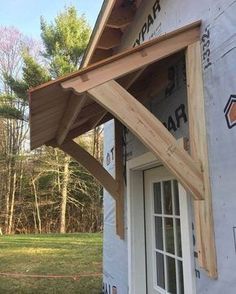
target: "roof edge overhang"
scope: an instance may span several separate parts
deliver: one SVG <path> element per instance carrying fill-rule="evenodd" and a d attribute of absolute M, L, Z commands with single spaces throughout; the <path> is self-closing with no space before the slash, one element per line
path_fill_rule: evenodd
<path fill-rule="evenodd" d="M 122 40 L 123 35 L 127 29 L 132 23 L 134 19 L 136 13 L 143 0 L 104 0 L 104 1 L 93 30 L 87 47 L 84 55 L 82 60 L 80 68 L 86 67 L 89 65 L 113 55 L 117 48 L 120 44 Z"/>
<path fill-rule="evenodd" d="M 106 23 L 109 16 L 110 15 L 116 1 L 117 0 L 104 0 L 100 11 L 93 30 L 88 44 L 84 55 L 81 63 L 80 68 L 86 67 L 88 65 L 93 53 L 95 49 L 95 47 L 104 29 L 104 27 Z"/>

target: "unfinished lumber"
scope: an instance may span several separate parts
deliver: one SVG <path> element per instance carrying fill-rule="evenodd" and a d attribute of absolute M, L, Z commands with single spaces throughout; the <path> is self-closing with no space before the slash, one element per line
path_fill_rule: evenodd
<path fill-rule="evenodd" d="M 103 33 L 103 34 L 100 39 L 97 45 L 97 48 L 100 49 L 108 50 L 118 46 L 119 45 L 121 41 L 121 37 L 122 35 L 121 31 L 113 28 L 106 28 Z"/>
<path fill-rule="evenodd" d="M 114 9 L 111 14 L 107 22 L 106 26 L 111 28 L 115 28 L 117 29 L 125 27 L 129 25 L 133 20 L 135 14 L 135 10 L 131 7 L 130 8 L 124 7 L 121 6 L 121 7 Z"/>
<path fill-rule="evenodd" d="M 103 13 L 97 28 L 94 36 L 91 43 L 88 48 L 87 53 L 84 60 L 83 66 L 86 67 L 90 62 L 92 55 L 94 52 L 96 48 L 98 42 L 101 37 L 106 25 L 108 19 L 114 7 L 116 1 L 115 0 L 111 0 L 106 2 L 106 6 L 103 8 L 101 9 L 104 9 L 104 13 Z"/>
<path fill-rule="evenodd" d="M 200 35 L 200 21 L 180 29 L 155 39 L 155 40 L 147 42 L 142 45 L 115 56 L 103 62 L 94 65 L 77 73 L 78 74 L 65 81 L 61 80 L 61 86 L 66 89 L 72 89 L 76 87 L 78 93 L 82 93 L 99 85 L 111 80 L 116 79 L 124 75 L 139 69 L 150 64 L 165 58 L 166 57 L 184 49 L 190 44 L 198 40 Z"/>
<path fill-rule="evenodd" d="M 116 200 L 116 229 L 117 233 L 121 239 L 124 239 L 124 187 L 123 166 L 123 127 L 121 123 L 117 120 L 115 120 L 115 178 L 117 183 L 118 189 L 118 197 Z"/>
<path fill-rule="evenodd" d="M 110 113 L 106 113 L 104 117 L 101 120 L 101 116 L 100 114 L 91 118 L 89 121 L 85 121 L 84 123 L 73 129 L 69 132 L 64 142 L 75 138 L 91 130 L 95 125 L 98 126 L 105 123 L 110 120 L 114 118 Z"/>
<path fill-rule="evenodd" d="M 91 155 L 78 144 L 76 143 L 72 140 L 66 142 L 59 146 L 57 147 L 60 149 L 71 156 L 73 158 L 78 162 L 94 176 L 106 190 L 110 193 L 112 197 L 116 200 L 119 198 L 118 191 L 117 183 L 114 178 L 110 175 L 100 163 Z"/>
<path fill-rule="evenodd" d="M 101 114 L 97 116 L 97 118 L 91 125 L 91 129 L 95 129 L 97 126 L 101 124 L 100 122 L 102 121 L 105 116 L 106 116 L 107 112 L 105 109 Z"/>
<path fill-rule="evenodd" d="M 58 128 L 57 134 L 56 138 L 58 145 L 61 145 L 65 139 L 68 133 L 79 114 L 86 101 L 86 94 L 79 96 L 72 93 L 69 99 L 69 101 L 66 108 Z"/>
<path fill-rule="evenodd" d="M 191 156 L 201 164 L 202 168 L 204 184 L 204 194 L 205 196 L 204 201 L 194 201 L 195 219 L 195 226 L 198 254 L 199 265 L 205 269 L 211 278 L 217 278 L 217 268 L 216 253 L 214 233 L 214 227 L 212 207 L 212 196 L 210 179 L 208 161 L 208 155 L 205 112 L 204 103 L 204 95 L 202 75 L 201 55 L 200 42 L 198 41 L 187 47 L 186 54 L 187 92 L 188 90 L 188 106 L 189 124 L 190 144 Z"/>
<path fill-rule="evenodd" d="M 93 56 L 91 58 L 90 62 L 93 64 L 100 61 L 108 58 L 112 56 L 113 54 L 113 49 L 108 50 L 102 49 L 96 49 L 94 52 Z"/>
<path fill-rule="evenodd" d="M 147 68 L 146 66 L 142 68 L 137 71 L 133 72 L 126 77 L 125 77 L 117 82 L 121 83 L 122 87 L 123 87 L 128 90 L 142 74 L 145 70 Z"/>
<path fill-rule="evenodd" d="M 98 103 L 110 112 L 138 137 L 148 149 L 154 153 L 173 174 L 186 189 L 192 194 L 194 198 L 199 200 L 204 198 L 204 191 L 202 173 L 199 166 L 187 153 L 184 149 L 179 147 L 176 140 L 168 131 L 159 120 L 129 93 L 115 81 L 111 81 L 106 83 L 88 91 L 88 94 Z M 76 93 L 76 86 L 74 90 Z"/>

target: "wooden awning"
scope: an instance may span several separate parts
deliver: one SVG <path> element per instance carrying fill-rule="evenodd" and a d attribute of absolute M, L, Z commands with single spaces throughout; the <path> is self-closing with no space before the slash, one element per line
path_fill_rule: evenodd
<path fill-rule="evenodd" d="M 200 48 L 199 42 L 200 36 L 200 21 L 199 21 L 145 43 L 140 46 L 117 55 L 67 76 L 40 86 L 30 91 L 30 115 L 31 145 L 32 149 L 45 144 L 60 148 L 72 156 L 93 174 L 114 198 L 117 204 L 117 230 L 120 236 L 124 238 L 123 211 L 123 191 L 121 141 L 120 123 L 124 125 L 139 138 L 142 143 L 161 160 L 177 179 L 193 197 L 196 201 L 203 200 L 204 204 L 197 208 L 199 250 L 198 252 L 201 265 L 206 268 L 210 276 L 216 277 L 216 264 L 213 225 L 211 206 L 211 193 L 210 189 L 205 124 L 203 91 Z M 188 89 L 188 98 L 191 156 L 178 144 L 176 140 L 156 117 L 130 93 L 129 89 L 148 67 L 158 62 L 181 51 L 186 54 L 186 62 Z M 116 177 L 114 178 L 89 154 L 73 141 L 74 138 L 111 119 L 116 118 Z M 203 232 L 207 232 L 207 236 L 203 236 Z"/>
<path fill-rule="evenodd" d="M 109 120 L 114 116 L 104 114 L 104 107 L 92 99 L 88 92 L 88 90 L 112 80 L 117 80 L 121 77 L 127 76 L 127 79 L 122 79 L 121 83 L 125 84 L 125 89 L 135 76 L 128 74 L 136 71 L 186 48 L 190 44 L 198 40 L 200 32 L 199 31 L 200 22 L 195 23 L 146 43 L 138 47 L 131 49 L 69 75 L 59 79 L 49 82 L 30 90 L 30 130 L 31 148 L 33 149 L 41 146 L 52 140 L 62 143 L 65 132 L 69 138 L 76 137 L 93 128 L 97 124 Z"/>

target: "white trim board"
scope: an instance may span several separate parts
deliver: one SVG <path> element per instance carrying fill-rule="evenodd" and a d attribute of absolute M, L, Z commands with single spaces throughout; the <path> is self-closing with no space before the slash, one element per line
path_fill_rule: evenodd
<path fill-rule="evenodd" d="M 146 275 L 145 236 L 144 203 L 144 186 L 143 171 L 147 169 L 159 166 L 161 163 L 150 151 L 144 154 L 128 161 L 127 162 L 127 209 L 128 239 L 128 272 L 129 294 L 142 294 L 146 293 Z M 189 273 L 189 277 L 185 280 L 190 280 L 188 287 L 191 291 L 186 294 L 192 294 L 196 293 L 194 270 L 192 240 L 191 222 L 189 214 L 190 208 L 190 200 L 185 191 L 184 195 L 187 199 L 184 209 L 189 220 L 184 229 L 188 232 L 186 233 L 182 243 L 188 243 L 186 249 L 189 253 L 189 257 L 187 261 L 187 266 L 192 269 Z M 183 189 L 180 185 L 179 189 Z"/>

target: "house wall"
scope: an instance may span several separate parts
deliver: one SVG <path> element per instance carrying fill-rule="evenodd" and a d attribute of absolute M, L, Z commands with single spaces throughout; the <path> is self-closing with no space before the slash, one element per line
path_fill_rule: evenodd
<path fill-rule="evenodd" d="M 217 1 L 211 0 L 178 0 L 174 1 L 168 0 L 151 0 L 143 2 L 130 29 L 125 34 L 119 51 L 131 47 L 162 34 L 166 33 L 198 20 L 202 19 L 202 33 L 201 38 L 206 115 L 209 156 L 209 164 L 212 190 L 213 210 L 218 269 L 219 276 L 217 280 L 210 280 L 204 271 L 199 268 L 196 260 L 196 277 L 197 293 L 217 294 L 225 291 L 229 294 L 234 294 L 236 290 L 236 280 L 235 276 L 236 268 L 236 190 L 236 158 L 235 154 L 236 138 L 236 103 L 236 84 L 235 80 L 236 66 L 236 1 L 224 0 Z M 122 242 L 115 233 L 115 216 L 114 201 L 106 192 L 104 198 L 104 280 L 106 293 L 112 293 L 112 286 L 116 287 L 117 293 L 128 294 L 128 279 L 127 238 Z M 186 94 L 186 88 L 184 79 L 183 60 L 179 60 L 174 66 L 176 72 L 175 76 L 176 82 L 174 90 L 168 94 L 164 91 L 156 97 L 147 106 L 161 121 L 173 123 L 178 127 L 171 130 L 175 137 L 188 136 L 188 123 L 183 117 L 177 125 L 175 113 L 180 105 L 184 105 L 187 115 Z M 112 149 L 114 145 L 113 123 L 109 122 L 105 127 L 104 165 L 112 174 L 114 170 L 114 157 L 112 157 Z M 126 154 L 127 160 L 147 152 L 146 148 L 129 132 L 126 135 Z"/>

